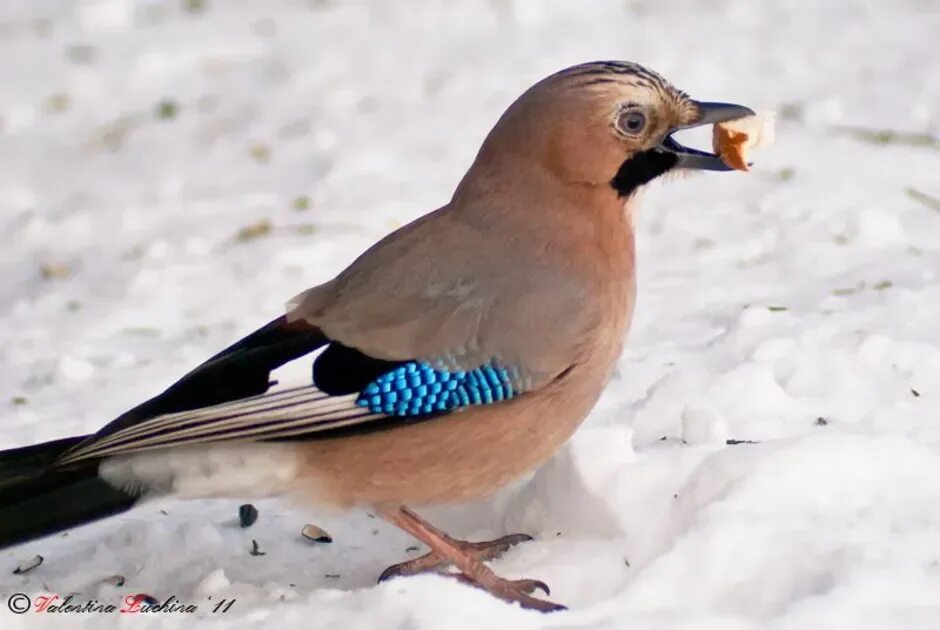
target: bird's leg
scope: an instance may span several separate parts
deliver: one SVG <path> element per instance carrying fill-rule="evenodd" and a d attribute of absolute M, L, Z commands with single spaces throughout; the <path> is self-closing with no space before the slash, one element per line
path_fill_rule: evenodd
<path fill-rule="evenodd" d="M 494 540 L 478 542 L 471 542 L 455 539 L 446 534 L 442 533 L 447 542 L 456 546 L 464 552 L 480 561 L 486 561 L 498 558 L 516 544 L 533 540 L 528 534 L 510 534 Z M 379 582 L 392 578 L 442 570 L 452 564 L 449 560 L 433 550 L 417 558 L 390 566 L 379 577 Z"/>
<path fill-rule="evenodd" d="M 380 516 L 426 544 L 432 553 L 411 562 L 422 563 L 430 568 L 435 568 L 443 563 L 453 564 L 461 573 L 461 579 L 480 588 L 505 601 L 518 603 L 523 607 L 547 612 L 563 610 L 564 606 L 529 596 L 536 589 L 541 589 L 548 593 L 548 587 L 541 581 L 528 579 L 512 580 L 502 579 L 484 564 L 485 559 L 497 555 L 516 542 L 506 542 L 507 537 L 491 542 L 505 545 L 504 549 L 490 552 L 485 548 L 474 550 L 466 547 L 473 544 L 455 540 L 425 521 L 405 506 L 381 507 L 377 511 Z M 490 543 L 476 543 L 484 546 Z M 385 578 L 388 570 L 382 574 Z"/>

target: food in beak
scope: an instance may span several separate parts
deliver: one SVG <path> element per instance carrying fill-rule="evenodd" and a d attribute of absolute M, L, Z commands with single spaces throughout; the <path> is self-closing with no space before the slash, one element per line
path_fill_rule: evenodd
<path fill-rule="evenodd" d="M 726 122 L 718 123 L 713 126 L 713 150 L 728 167 L 736 170 L 749 171 L 748 153 L 751 149 L 772 143 L 774 138 L 774 113 L 762 113 Z"/>

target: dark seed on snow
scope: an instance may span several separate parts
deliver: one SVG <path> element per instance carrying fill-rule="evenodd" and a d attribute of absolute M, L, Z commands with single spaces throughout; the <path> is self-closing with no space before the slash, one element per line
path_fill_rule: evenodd
<path fill-rule="evenodd" d="M 102 583 L 111 585 L 117 587 L 122 587 L 125 583 L 125 577 L 121 575 L 116 574 L 111 576 L 107 577 L 102 580 Z"/>
<path fill-rule="evenodd" d="M 37 555 L 29 560 L 20 564 L 13 572 L 13 573 L 17 575 L 26 573 L 36 568 L 41 565 L 44 559 L 41 555 Z"/>
<path fill-rule="evenodd" d="M 261 551 L 259 546 L 256 540 L 252 539 L 252 548 L 250 551 L 250 555 L 255 556 L 261 556 L 266 555 L 266 552 Z"/>
<path fill-rule="evenodd" d="M 301 531 L 302 535 L 309 540 L 320 543 L 331 543 L 333 539 L 330 534 L 318 526 L 311 524 L 306 524 Z"/>
<path fill-rule="evenodd" d="M 254 524 L 258 517 L 258 510 L 251 504 L 244 504 L 239 507 L 238 511 L 240 526 L 243 528 L 247 528 Z"/>

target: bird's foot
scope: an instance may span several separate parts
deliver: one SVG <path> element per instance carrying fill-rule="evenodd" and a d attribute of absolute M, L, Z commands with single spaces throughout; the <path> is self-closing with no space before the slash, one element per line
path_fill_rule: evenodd
<path fill-rule="evenodd" d="M 533 537 L 520 533 L 507 535 L 491 541 L 475 542 L 462 541 L 447 536 L 447 540 L 468 556 L 480 562 L 486 561 L 498 558 L 512 547 L 520 543 L 531 541 Z M 390 566 L 378 578 L 379 582 L 396 577 L 407 576 L 430 572 L 440 572 L 453 564 L 450 560 L 433 550 L 417 558 Z M 547 587 L 543 589 L 548 593 Z"/>
<path fill-rule="evenodd" d="M 411 575 L 452 565 L 460 572 L 443 574 L 484 590 L 498 598 L 511 603 L 518 603 L 524 608 L 547 612 L 563 610 L 566 607 L 530 596 L 537 588 L 549 595 L 549 588 L 544 582 L 529 579 L 509 580 L 499 577 L 483 562 L 498 556 L 517 543 L 531 540 L 531 537 L 521 534 L 510 535 L 496 540 L 479 543 L 471 543 L 454 539 L 424 520 L 405 506 L 379 506 L 377 512 L 384 518 L 428 545 L 432 552 L 413 560 L 390 567 L 380 576 L 380 581 L 394 576 Z"/>
<path fill-rule="evenodd" d="M 549 595 L 551 590 L 542 580 L 522 579 L 511 580 L 500 577 L 488 569 L 482 575 L 471 577 L 464 574 L 445 574 L 467 584 L 483 589 L 498 598 L 511 603 L 517 603 L 524 608 L 546 612 L 568 610 L 565 606 L 530 596 L 538 589 Z"/>

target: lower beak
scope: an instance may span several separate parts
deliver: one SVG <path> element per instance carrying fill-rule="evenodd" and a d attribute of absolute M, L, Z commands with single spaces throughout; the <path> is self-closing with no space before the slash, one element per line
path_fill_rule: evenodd
<path fill-rule="evenodd" d="M 678 159 L 675 167 L 689 169 L 719 171 L 734 170 L 728 166 L 715 154 L 683 146 L 671 137 L 674 132 L 684 129 L 730 121 L 749 116 L 754 116 L 755 112 L 748 108 L 740 105 L 724 103 L 704 102 L 692 101 L 698 112 L 692 122 L 672 129 L 658 146 L 657 150 L 675 154 Z"/>

